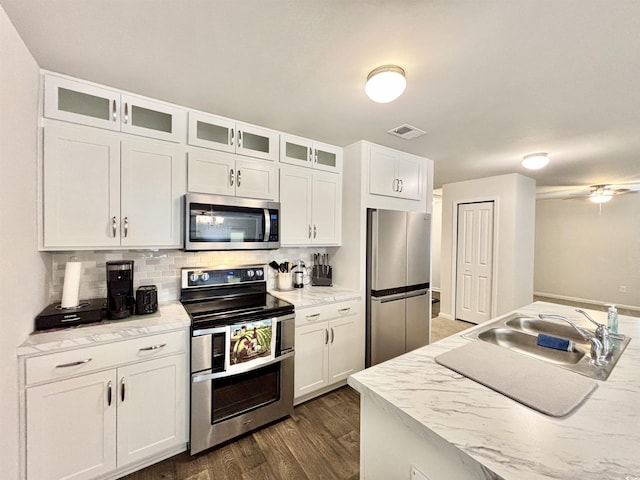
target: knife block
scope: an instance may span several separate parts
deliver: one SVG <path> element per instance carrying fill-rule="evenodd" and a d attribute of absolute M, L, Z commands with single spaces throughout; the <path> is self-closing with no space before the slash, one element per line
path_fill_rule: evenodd
<path fill-rule="evenodd" d="M 332 267 L 330 266 L 315 265 L 312 270 L 311 281 L 311 286 L 332 286 Z"/>

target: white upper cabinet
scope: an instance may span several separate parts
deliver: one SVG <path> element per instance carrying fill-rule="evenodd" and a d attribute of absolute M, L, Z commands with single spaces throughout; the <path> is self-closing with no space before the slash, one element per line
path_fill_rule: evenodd
<path fill-rule="evenodd" d="M 59 122 L 47 122 L 44 129 L 43 178 L 43 247 L 48 250 L 76 248 L 112 248 L 116 247 L 177 248 L 181 247 L 181 201 L 186 185 L 186 169 L 184 152 L 180 146 L 169 143 L 133 137 L 122 138 L 115 133 Z"/>
<path fill-rule="evenodd" d="M 142 97 L 120 93 L 118 91 L 52 75 L 44 75 L 44 113 L 45 117 L 96 127 L 175 142 L 183 142 L 186 120 L 186 113 L 183 109 Z"/>
<path fill-rule="evenodd" d="M 369 174 L 369 194 L 378 195 L 414 200 L 420 200 L 424 197 L 422 189 L 424 172 L 424 159 L 399 151 L 372 145 L 370 153 Z"/>
<path fill-rule="evenodd" d="M 189 112 L 188 141 L 190 145 L 226 152 L 239 154 L 271 161 L 277 160 L 279 155 L 279 132 L 238 122 L 219 116 L 198 112 Z"/>
<path fill-rule="evenodd" d="M 342 148 L 316 142 L 308 139 L 282 134 L 280 137 L 280 162 L 337 173 L 342 173 L 342 163 L 343 153 Z"/>
<path fill-rule="evenodd" d="M 187 190 L 190 192 L 215 194 L 274 200 L 278 200 L 278 170 L 274 163 L 252 160 L 229 153 L 198 149 L 189 149 L 188 156 Z"/>

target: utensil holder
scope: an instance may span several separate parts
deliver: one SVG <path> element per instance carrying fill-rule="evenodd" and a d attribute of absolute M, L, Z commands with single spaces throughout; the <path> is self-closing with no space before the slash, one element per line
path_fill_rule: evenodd
<path fill-rule="evenodd" d="M 292 276 L 291 272 L 278 272 L 277 277 L 277 286 L 278 290 L 285 291 L 293 289 L 292 282 Z"/>

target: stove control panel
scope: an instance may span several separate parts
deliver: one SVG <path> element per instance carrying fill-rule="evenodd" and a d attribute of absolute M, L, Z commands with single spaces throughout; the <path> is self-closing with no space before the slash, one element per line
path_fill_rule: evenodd
<path fill-rule="evenodd" d="M 265 281 L 265 266 L 241 266 L 243 267 L 219 268 L 214 269 L 210 268 L 186 268 L 182 269 L 182 289 L 186 288 L 208 286 L 215 286 L 253 282 L 260 282 Z"/>

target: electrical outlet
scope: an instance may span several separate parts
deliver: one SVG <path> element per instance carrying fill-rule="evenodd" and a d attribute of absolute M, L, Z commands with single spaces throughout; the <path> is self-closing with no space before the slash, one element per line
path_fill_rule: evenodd
<path fill-rule="evenodd" d="M 422 473 L 418 470 L 417 470 L 415 466 L 411 465 L 411 473 L 410 480 L 429 480 L 427 476 Z"/>
<path fill-rule="evenodd" d="M 620 285 L 619 288 L 619 292 L 622 293 L 627 293 L 627 286 L 625 285 Z"/>

